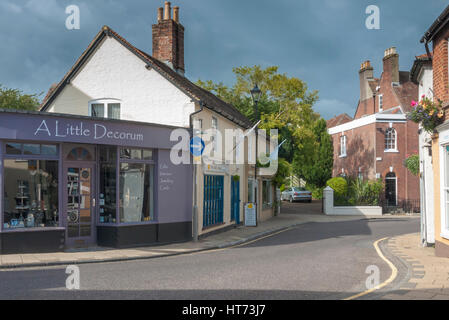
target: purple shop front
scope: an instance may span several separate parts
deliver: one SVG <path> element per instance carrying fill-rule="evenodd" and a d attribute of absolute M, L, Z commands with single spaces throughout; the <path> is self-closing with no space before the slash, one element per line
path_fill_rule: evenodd
<path fill-rule="evenodd" d="M 59 251 L 69 248 L 100 246 L 120 248 L 186 241 L 192 238 L 192 165 L 174 165 L 170 159 L 171 148 L 178 142 L 169 140 L 174 127 L 135 122 L 46 113 L 11 111 L 0 111 L 0 209 L 0 254 Z"/>

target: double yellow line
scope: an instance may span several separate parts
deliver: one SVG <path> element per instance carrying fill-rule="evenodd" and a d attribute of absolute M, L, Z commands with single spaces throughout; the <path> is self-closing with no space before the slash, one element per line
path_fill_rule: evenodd
<path fill-rule="evenodd" d="M 391 268 L 392 272 L 389 278 L 384 282 L 373 288 L 352 296 L 342 300 L 353 300 L 361 297 L 371 293 L 382 288 L 386 286 L 394 281 L 398 274 L 398 271 L 394 264 L 385 257 L 379 247 L 379 243 L 389 238 L 382 238 L 384 239 L 377 240 L 374 244 L 374 246 L 378 254 L 388 265 Z"/>

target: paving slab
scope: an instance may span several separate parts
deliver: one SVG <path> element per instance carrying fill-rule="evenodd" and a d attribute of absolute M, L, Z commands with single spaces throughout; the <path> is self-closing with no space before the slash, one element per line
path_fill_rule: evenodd
<path fill-rule="evenodd" d="M 420 233 L 414 233 L 395 237 L 389 240 L 386 249 L 396 256 L 401 258 L 408 262 L 411 267 L 411 277 L 408 282 L 402 285 L 402 289 L 406 291 L 400 300 L 406 299 L 437 300 L 449 300 L 449 259 L 435 256 L 435 249 L 431 247 L 424 247 L 420 245 Z M 399 296 L 393 292 L 382 297 L 385 299 L 395 299 Z"/>

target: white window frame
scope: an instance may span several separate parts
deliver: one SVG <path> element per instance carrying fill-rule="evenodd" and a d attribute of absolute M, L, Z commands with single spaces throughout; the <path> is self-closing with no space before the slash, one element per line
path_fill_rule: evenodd
<path fill-rule="evenodd" d="M 255 160 L 253 158 L 253 138 L 255 141 L 255 137 L 254 135 L 250 135 L 248 136 L 247 137 L 247 151 L 248 163 L 252 165 Z"/>
<path fill-rule="evenodd" d="M 381 95 L 378 95 L 378 100 L 379 112 L 382 112 L 383 110 L 383 94 L 379 94 Z"/>
<path fill-rule="evenodd" d="M 88 106 L 88 115 L 92 117 L 92 105 L 95 104 L 103 104 L 104 108 L 104 118 L 107 119 L 108 117 L 108 105 L 111 104 L 119 104 L 120 106 L 120 115 L 118 119 L 122 119 L 122 114 L 123 106 L 122 101 L 118 99 L 108 98 L 104 98 L 102 99 L 98 99 L 89 101 Z"/>
<path fill-rule="evenodd" d="M 340 138 L 340 158 L 347 157 L 347 137 L 346 135 L 342 135 Z"/>
<path fill-rule="evenodd" d="M 397 153 L 399 152 L 397 146 L 397 139 L 398 137 L 397 130 L 392 127 L 391 127 L 386 130 L 385 135 L 384 145 L 385 149 L 384 152 L 389 153 Z M 387 135 L 390 134 L 392 134 L 388 132 L 394 132 L 394 147 L 393 149 L 389 148 L 385 148 L 387 147 Z M 390 139 L 391 141 L 391 138 Z"/>
<path fill-rule="evenodd" d="M 213 134 L 211 138 L 213 144 L 212 147 L 212 151 L 215 156 L 215 153 L 218 149 L 218 137 L 217 133 L 218 129 L 218 120 L 216 117 L 212 117 L 211 122 L 211 127 L 213 131 Z"/>
<path fill-rule="evenodd" d="M 443 163 L 440 162 L 440 175 L 441 181 L 440 186 L 441 184 L 440 191 L 440 207 L 441 227 L 440 225 L 441 231 L 441 237 L 445 238 L 445 239 L 449 240 L 449 186 L 447 183 L 446 175 L 449 174 L 449 168 L 447 165 L 448 152 L 446 152 L 446 147 L 448 147 L 449 143 L 448 142 L 440 144 L 440 158 Z"/>

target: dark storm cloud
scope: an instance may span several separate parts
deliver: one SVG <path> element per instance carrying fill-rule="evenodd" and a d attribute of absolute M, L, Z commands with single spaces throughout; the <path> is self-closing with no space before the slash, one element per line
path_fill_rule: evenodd
<path fill-rule="evenodd" d="M 320 100 L 316 108 L 326 119 L 341 112 L 354 113 L 358 98 L 358 69 L 362 61 L 370 59 L 375 69 L 375 76 L 381 76 L 383 50 L 391 46 L 396 46 L 400 54 L 400 70 L 410 70 L 415 55 L 423 53 L 424 49 L 419 39 L 448 3 L 443 0 L 418 1 L 388 0 L 277 0 L 173 0 L 171 4 L 180 6 L 181 22 L 186 28 L 186 63 L 187 75 L 191 80 L 210 79 L 230 84 L 233 80 L 232 67 L 259 64 L 263 66 L 278 65 L 281 71 L 306 81 L 310 89 L 319 90 Z M 104 24 L 108 25 L 140 49 L 151 53 L 151 24 L 156 22 L 156 9 L 164 4 L 162 0 L 131 1 L 113 0 L 70 1 L 42 0 L 0 0 L 0 84 L 10 87 L 20 88 L 27 92 L 45 92 L 52 83 L 58 82 L 87 46 Z M 81 12 L 81 29 L 69 31 L 65 27 L 65 7 L 71 4 L 79 5 Z M 373 4 L 380 6 L 381 30 L 369 30 L 365 29 L 366 7 Z"/>

